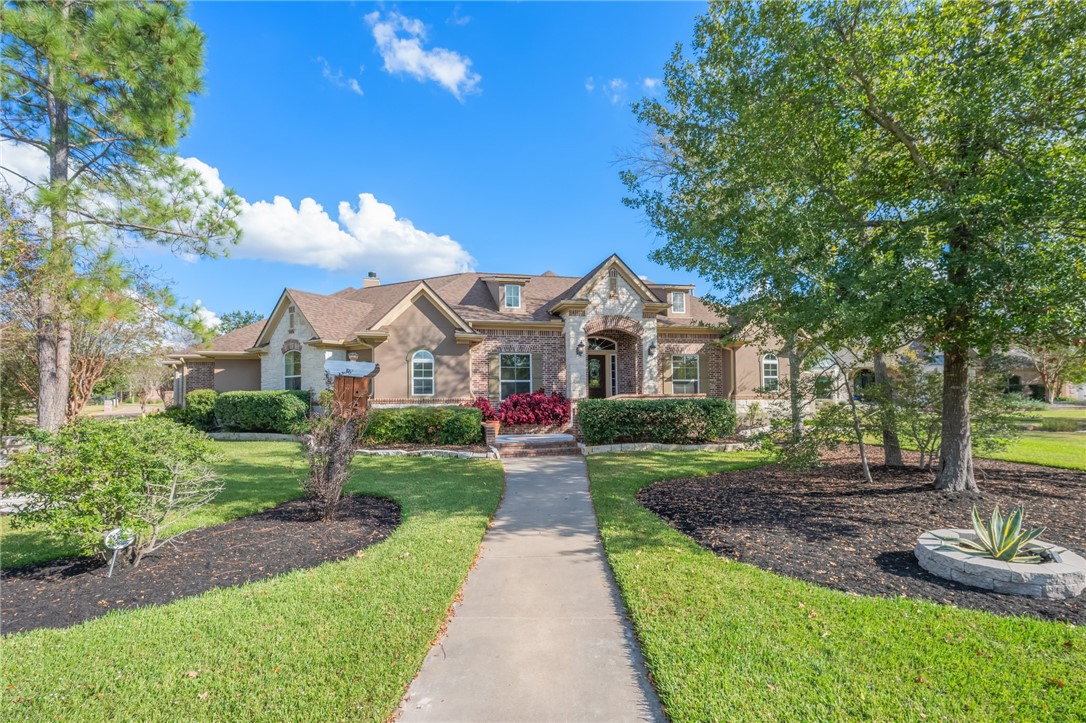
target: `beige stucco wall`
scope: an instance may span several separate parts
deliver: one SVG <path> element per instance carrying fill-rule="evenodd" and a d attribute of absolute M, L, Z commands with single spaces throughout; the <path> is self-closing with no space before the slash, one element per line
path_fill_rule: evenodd
<path fill-rule="evenodd" d="M 755 345 L 747 345 L 735 350 L 735 395 L 737 399 L 755 399 L 763 397 L 754 390 L 762 386 L 762 356 L 770 350 L 765 350 Z M 781 385 L 785 384 L 789 369 L 787 357 L 777 352 L 779 378 Z"/>
<path fill-rule="evenodd" d="M 214 389 L 218 392 L 259 390 L 261 386 L 261 362 L 256 359 L 246 359 L 244 360 L 216 360 L 214 371 Z"/>
<path fill-rule="evenodd" d="M 418 350 L 423 348 L 435 355 L 435 385 L 433 397 L 416 397 L 421 401 L 466 398 L 470 397 L 470 345 L 457 343 L 454 335 L 458 328 L 426 298 L 420 297 L 389 325 L 389 339 L 374 349 L 374 359 L 381 368 L 375 380 L 374 401 L 384 401 L 396 399 L 411 400 L 409 356 Z"/>

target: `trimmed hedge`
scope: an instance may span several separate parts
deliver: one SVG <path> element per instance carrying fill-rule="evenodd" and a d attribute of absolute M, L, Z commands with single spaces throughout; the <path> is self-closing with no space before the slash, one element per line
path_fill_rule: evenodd
<path fill-rule="evenodd" d="M 370 410 L 365 428 L 361 435 L 363 443 L 374 444 L 391 444 L 404 443 L 446 445 L 470 445 L 481 441 L 483 416 L 480 410 L 472 407 L 442 406 L 419 406 L 415 407 L 385 408 Z"/>
<path fill-rule="evenodd" d="M 284 390 L 271 391 L 233 391 L 220 394 L 215 403 L 214 411 L 220 426 L 227 431 L 292 433 L 307 420 L 308 410 L 308 402 L 303 400 L 302 393 L 307 401 L 310 393 Z"/>
<path fill-rule="evenodd" d="M 601 445 L 634 442 L 648 442 L 670 444 L 699 444 L 717 441 L 734 433 L 736 428 L 736 412 L 731 400 L 712 398 L 668 398 L 653 400 L 627 399 L 587 399 L 579 402 L 577 408 L 579 426 L 586 445 Z"/>
<path fill-rule="evenodd" d="M 210 389 L 197 389 L 187 393 L 184 407 L 169 407 L 161 414 L 171 420 L 205 432 L 215 429 L 215 406 L 218 392 Z"/>

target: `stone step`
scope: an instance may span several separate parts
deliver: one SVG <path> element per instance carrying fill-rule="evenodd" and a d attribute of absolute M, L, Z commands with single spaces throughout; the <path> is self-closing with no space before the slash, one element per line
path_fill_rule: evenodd
<path fill-rule="evenodd" d="M 575 445 L 557 445 L 553 446 L 533 445 L 502 445 L 497 448 L 502 458 L 520 458 L 550 456 L 581 456 L 580 448 Z"/>

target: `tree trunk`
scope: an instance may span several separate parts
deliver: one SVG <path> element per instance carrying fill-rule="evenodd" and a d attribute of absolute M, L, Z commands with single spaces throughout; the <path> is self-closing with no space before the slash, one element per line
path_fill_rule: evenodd
<path fill-rule="evenodd" d="M 840 360 L 834 357 L 836 363 L 843 376 L 846 394 L 849 401 L 854 430 L 861 460 L 862 470 L 867 484 L 873 484 L 870 468 L 866 452 L 866 448 L 862 426 L 860 420 L 853 389 L 849 382 L 849 371 L 841 364 Z"/>
<path fill-rule="evenodd" d="M 792 443 L 798 443 L 802 438 L 804 433 L 802 407 L 802 392 L 800 382 L 799 372 L 804 358 L 796 350 L 794 344 L 789 344 L 787 354 L 789 361 L 789 379 L 788 377 L 792 435 Z"/>
<path fill-rule="evenodd" d="M 934 483 L 936 489 L 951 491 L 976 491 L 971 446 L 969 381 L 969 351 L 962 343 L 956 343 L 944 353 L 942 428 L 939 471 Z"/>
<path fill-rule="evenodd" d="M 897 433 L 894 386 L 887 367 L 884 353 L 876 350 L 873 361 L 874 381 L 880 392 L 880 424 L 882 428 L 882 435 L 885 465 L 889 467 L 903 467 L 901 447 L 899 438 Z"/>
<path fill-rule="evenodd" d="M 68 399 L 72 333 L 64 305 L 66 295 L 61 292 L 67 284 L 71 265 L 71 256 L 68 251 L 67 206 L 66 197 L 69 167 L 69 123 L 67 102 L 57 96 L 55 77 L 51 71 L 48 77 L 48 111 L 50 126 L 50 191 L 55 195 L 51 202 L 50 248 L 46 260 L 48 267 L 47 277 L 39 291 L 36 325 L 39 380 L 38 397 L 38 427 L 54 431 L 64 424 Z"/>

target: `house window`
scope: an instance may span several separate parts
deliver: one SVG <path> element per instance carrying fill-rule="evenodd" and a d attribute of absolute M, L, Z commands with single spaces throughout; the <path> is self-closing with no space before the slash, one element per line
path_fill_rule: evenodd
<path fill-rule="evenodd" d="M 284 389 L 289 390 L 301 390 L 301 353 L 298 351 L 288 351 L 284 356 Z"/>
<path fill-rule="evenodd" d="M 681 314 L 685 313 L 685 293 L 680 291 L 673 291 L 671 294 L 671 303 L 672 313 Z"/>
<path fill-rule="evenodd" d="M 412 396 L 434 396 L 434 356 L 430 351 L 420 350 L 413 354 L 411 360 Z"/>
<path fill-rule="evenodd" d="M 675 394 L 699 394 L 699 357 L 695 355 L 674 355 L 672 359 L 672 372 L 673 390 Z"/>
<path fill-rule="evenodd" d="M 521 308 L 521 286 L 508 284 L 505 287 L 506 308 Z"/>
<path fill-rule="evenodd" d="M 531 354 L 500 354 L 500 397 L 503 401 L 508 395 L 528 393 L 532 392 L 531 363 Z"/>
<path fill-rule="evenodd" d="M 768 391 L 776 391 L 779 386 L 779 366 L 777 356 L 773 354 L 765 354 L 762 359 L 762 387 Z"/>

